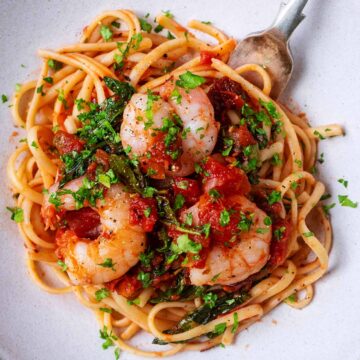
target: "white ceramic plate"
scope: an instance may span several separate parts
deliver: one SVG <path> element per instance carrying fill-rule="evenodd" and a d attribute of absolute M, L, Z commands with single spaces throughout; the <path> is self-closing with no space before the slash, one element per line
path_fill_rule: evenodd
<path fill-rule="evenodd" d="M 293 36 L 292 45 L 296 65 L 293 79 L 285 95 L 287 99 L 294 99 L 307 113 L 312 123 L 317 125 L 338 122 L 346 128 L 346 137 L 327 140 L 319 145 L 325 156 L 325 163 L 319 166 L 321 175 L 334 199 L 339 194 L 349 194 L 351 199 L 360 201 L 359 181 L 360 175 L 360 133 L 359 64 L 360 54 L 359 27 L 360 5 L 358 0 L 339 1 L 335 0 L 319 1 L 311 0 L 305 10 L 307 18 Z M 298 312 L 283 304 L 257 324 L 239 336 L 235 345 L 224 349 L 219 348 L 203 353 L 179 354 L 175 358 L 179 360 L 191 357 L 195 360 L 214 359 L 218 358 L 256 360 L 274 358 L 278 360 L 316 359 L 339 360 L 360 360 L 360 310 L 358 303 L 360 296 L 360 232 L 359 209 L 342 208 L 338 205 L 331 211 L 334 230 L 334 245 L 331 256 L 330 271 L 316 286 L 316 296 L 310 306 Z M 24 250 L 21 239 L 4 206 L 13 204 L 5 177 L 5 164 L 16 143 L 8 139 L 13 130 L 8 104 L 0 104 L 1 131 L 0 144 L 1 173 L 0 226 L 0 358 L 5 360 L 60 359 L 114 359 L 111 350 L 102 351 L 96 320 L 91 313 L 80 305 L 72 295 L 54 296 L 39 290 L 29 279 L 24 262 Z M 118 8 L 131 8 L 142 14 L 150 12 L 152 16 L 169 8 L 184 25 L 188 19 L 210 20 L 229 34 L 238 38 L 269 25 L 278 10 L 280 0 L 198 0 L 194 1 L 96 0 L 61 1 L 47 0 L 0 0 L 0 94 L 11 94 L 16 83 L 20 83 L 37 75 L 40 63 L 36 55 L 36 48 L 53 48 L 77 41 L 83 27 L 103 10 Z M 350 181 L 346 190 L 336 180 L 343 177 Z M 122 359 L 135 359 L 131 354 L 122 354 Z M 142 336 L 137 342 L 145 344 L 147 340 Z"/>

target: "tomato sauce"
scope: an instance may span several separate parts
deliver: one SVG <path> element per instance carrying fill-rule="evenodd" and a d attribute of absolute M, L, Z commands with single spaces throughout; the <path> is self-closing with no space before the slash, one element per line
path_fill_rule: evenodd
<path fill-rule="evenodd" d="M 53 142 L 54 145 L 61 155 L 74 151 L 79 152 L 83 150 L 84 148 L 84 142 L 80 140 L 77 136 L 73 135 L 61 130 L 60 130 L 55 133 L 54 137 Z"/>
<path fill-rule="evenodd" d="M 153 229 L 158 218 L 158 216 L 156 204 L 156 200 L 152 198 L 143 198 L 139 195 L 135 195 L 135 196 L 131 198 L 130 208 L 129 212 L 130 222 L 131 225 L 140 225 L 145 232 L 151 232 Z"/>
<path fill-rule="evenodd" d="M 204 172 L 203 186 L 205 191 L 209 191 L 211 189 L 215 189 L 219 191 L 224 195 L 237 193 L 236 194 L 246 195 L 250 192 L 251 186 L 247 177 L 245 173 L 241 169 L 227 165 L 223 164 L 216 160 L 212 157 L 209 157 L 203 166 Z"/>

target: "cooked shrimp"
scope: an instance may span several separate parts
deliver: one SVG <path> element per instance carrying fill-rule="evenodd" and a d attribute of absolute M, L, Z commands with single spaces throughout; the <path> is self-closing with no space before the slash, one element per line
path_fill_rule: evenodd
<path fill-rule="evenodd" d="M 213 107 L 208 97 L 203 89 L 199 87 L 188 91 L 181 88 L 176 88 L 180 95 L 177 99 L 170 97 L 169 102 L 175 110 L 183 122 L 184 134 L 182 142 L 182 155 L 180 161 L 180 168 L 172 173 L 176 176 L 186 176 L 191 174 L 194 170 L 194 164 L 199 162 L 207 156 L 211 154 L 216 144 L 220 124 L 215 121 Z"/>
<path fill-rule="evenodd" d="M 192 284 L 197 286 L 219 284 L 228 285 L 242 281 L 260 270 L 268 261 L 270 252 L 271 232 L 271 227 L 264 226 L 264 220 L 267 215 L 254 204 L 245 197 L 240 195 L 234 195 L 229 198 L 231 202 L 236 203 L 243 213 L 249 213 L 253 214 L 252 222 L 249 231 L 241 232 L 239 243 L 229 248 L 215 243 L 213 247 L 210 251 L 206 261 L 205 267 L 201 269 L 195 268 L 190 268 L 190 280 Z M 199 224 L 199 215 L 201 204 L 201 200 L 187 211 L 192 213 L 194 226 Z M 257 232 L 260 228 L 264 230 Z"/>
<path fill-rule="evenodd" d="M 61 205 L 56 209 L 55 205 L 51 201 L 51 196 L 56 193 L 59 188 L 59 182 L 55 182 L 44 195 L 44 201 L 43 205 L 41 209 L 41 213 L 45 223 L 45 228 L 55 229 L 55 225 L 59 219 L 57 210 L 62 211 L 62 210 L 71 211 L 76 209 L 75 201 L 74 197 L 70 194 L 64 194 L 60 196 Z M 68 182 L 61 190 L 69 190 L 75 193 L 83 185 L 84 176 L 78 178 Z"/>
<path fill-rule="evenodd" d="M 124 274 L 133 266 L 138 262 L 140 253 L 144 251 L 146 243 L 146 237 L 145 233 L 140 226 L 134 226 L 129 224 L 129 217 L 130 195 L 124 191 L 124 187 L 120 184 L 113 185 L 106 193 L 104 199 L 98 200 L 95 209 L 98 213 L 100 217 L 100 234 L 95 240 L 90 240 L 77 237 L 74 231 L 68 230 L 63 232 L 58 236 L 57 241 L 59 247 L 57 253 L 63 260 L 67 267 L 67 272 L 73 284 L 98 284 L 110 281 L 118 278 Z M 62 201 L 68 199 L 64 206 L 68 210 L 73 209 L 73 205 L 67 195 L 63 195 Z M 75 183 L 66 185 L 72 187 L 75 191 Z M 101 264 L 107 264 L 107 266 L 101 266 Z"/>
<path fill-rule="evenodd" d="M 134 94 L 125 108 L 120 133 L 123 147 L 129 149 L 129 156 L 135 156 L 142 157 L 155 145 L 156 139 L 153 135 L 155 129 L 161 128 L 163 124 L 163 119 L 168 117 L 172 111 L 171 106 L 160 98 L 153 101 L 151 111 L 153 115 L 151 121 L 146 114 L 147 104 L 149 104 L 149 95 L 141 94 Z"/>
<path fill-rule="evenodd" d="M 158 98 L 153 102 L 151 112 L 153 117 L 150 125 L 145 126 L 148 116 L 145 115 L 149 105 L 149 95 L 139 94 L 134 94 L 124 111 L 124 115 L 120 133 L 123 147 L 129 149 L 129 156 L 136 156 L 142 159 L 154 146 L 160 148 L 159 139 L 156 135 L 159 130 L 163 125 L 163 119 L 171 116 L 171 114 L 177 114 L 181 119 L 183 126 L 183 135 L 180 142 L 182 151 L 180 157 L 171 169 L 165 168 L 164 173 L 169 176 L 186 176 L 191 174 L 194 170 L 194 164 L 202 160 L 205 156 L 210 155 L 216 144 L 219 126 L 214 117 L 214 111 L 212 105 L 203 89 L 199 88 L 193 89 L 187 92 L 183 89 L 179 88 L 178 90 L 180 97 L 176 100 L 169 97 L 169 86 L 174 87 L 169 85 L 160 90 L 160 93 L 163 98 Z"/>

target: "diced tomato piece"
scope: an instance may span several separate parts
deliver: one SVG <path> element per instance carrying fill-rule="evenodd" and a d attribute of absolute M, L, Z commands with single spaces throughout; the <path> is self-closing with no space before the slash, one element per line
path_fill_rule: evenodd
<path fill-rule="evenodd" d="M 230 137 L 234 140 L 234 147 L 236 148 L 245 147 L 249 145 L 253 145 L 257 143 L 250 131 L 248 129 L 246 125 L 241 125 L 239 126 L 234 126 L 230 127 L 229 132 Z"/>
<path fill-rule="evenodd" d="M 211 62 L 212 58 L 216 58 L 216 54 L 215 53 L 210 51 L 207 51 L 203 50 L 205 51 L 200 51 L 200 64 L 203 65 L 211 65 L 212 61 Z"/>
<path fill-rule="evenodd" d="M 238 227 L 237 227 L 240 220 L 240 210 L 233 201 L 232 203 L 231 197 L 226 197 L 218 199 L 214 199 L 206 193 L 202 197 L 199 203 L 199 219 L 201 224 L 211 224 L 211 239 L 217 243 L 224 244 L 229 247 L 233 245 L 237 244 L 237 236 L 239 232 Z M 227 211 L 228 220 L 221 221 L 221 215 Z"/>
<path fill-rule="evenodd" d="M 204 189 L 207 193 L 211 189 L 215 188 L 223 194 L 240 194 L 244 195 L 250 193 L 251 186 L 245 172 L 238 168 L 223 164 L 217 161 L 213 157 L 209 157 L 205 164 L 203 166 L 205 176 L 204 177 Z"/>
<path fill-rule="evenodd" d="M 135 195 L 131 200 L 129 213 L 130 221 L 130 225 L 140 225 L 145 232 L 151 232 L 153 229 L 158 218 L 158 216 L 156 204 L 156 200 L 152 198 L 143 198 L 139 195 Z"/>
<path fill-rule="evenodd" d="M 174 178 L 173 186 L 174 196 L 180 194 L 184 196 L 186 205 L 192 205 L 197 202 L 201 194 L 201 190 L 199 184 L 196 180 L 179 177 L 175 177 L 177 178 Z"/>
<path fill-rule="evenodd" d="M 142 284 L 140 280 L 137 279 L 137 275 L 136 274 L 132 275 L 125 274 L 119 281 L 116 287 L 118 293 L 123 296 L 129 299 L 134 298 L 139 290 L 142 288 Z"/>
<path fill-rule="evenodd" d="M 273 235 L 270 250 L 271 257 L 270 258 L 269 263 L 271 267 L 275 267 L 280 265 L 284 263 L 288 250 L 289 241 L 291 233 L 292 226 L 289 220 L 279 219 L 273 224 Z M 280 234 L 280 237 L 276 237 L 275 233 L 276 234 Z"/>
<path fill-rule="evenodd" d="M 220 121 L 222 118 L 222 114 L 224 110 L 233 109 L 239 110 L 249 98 L 245 92 L 242 88 L 240 84 L 224 76 L 223 78 L 216 80 L 208 92 L 208 96 L 213 106 L 215 111 L 215 115 L 216 119 Z"/>
<path fill-rule="evenodd" d="M 96 211 L 89 207 L 85 207 L 78 210 L 72 211 L 67 211 L 64 216 L 68 227 L 71 230 L 80 238 L 84 238 L 95 239 L 99 236 L 101 231 L 100 220 L 100 216 Z"/>
<path fill-rule="evenodd" d="M 74 151 L 79 152 L 84 149 L 84 142 L 80 140 L 77 136 L 73 135 L 61 130 L 60 130 L 55 133 L 54 137 L 53 142 L 54 145 L 61 155 Z"/>

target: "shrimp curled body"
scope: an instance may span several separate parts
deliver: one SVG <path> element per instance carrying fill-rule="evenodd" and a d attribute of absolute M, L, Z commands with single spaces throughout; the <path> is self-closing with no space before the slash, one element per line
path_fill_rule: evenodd
<path fill-rule="evenodd" d="M 241 211 L 253 214 L 252 223 L 249 231 L 241 233 L 239 242 L 230 249 L 223 245 L 215 243 L 210 251 L 204 268 L 194 268 L 190 269 L 190 280 L 192 284 L 197 286 L 218 284 L 227 285 L 233 284 L 244 280 L 253 274 L 258 272 L 268 261 L 270 252 L 271 232 L 271 226 L 264 231 L 257 231 L 259 228 L 264 229 L 264 220 L 267 215 L 254 204 L 245 197 L 241 195 L 234 195 L 229 198 L 240 207 Z M 186 211 L 192 213 L 195 224 L 198 220 L 199 207 L 202 205 L 198 203 Z"/>
<path fill-rule="evenodd" d="M 106 193 L 104 199 L 98 200 L 94 209 L 100 215 L 100 234 L 96 239 L 92 240 L 84 238 L 80 238 L 71 230 L 62 231 L 57 237 L 58 248 L 57 253 L 63 260 L 67 267 L 67 272 L 73 284 L 77 285 L 86 284 L 98 284 L 111 281 L 118 278 L 123 275 L 138 262 L 140 253 L 144 251 L 146 244 L 146 235 L 140 226 L 129 224 L 129 217 L 130 195 L 124 191 L 124 186 L 120 184 L 116 184 L 111 186 Z M 61 196 L 62 204 L 62 210 L 74 210 L 74 205 L 71 195 L 66 194 Z M 82 184 L 76 178 L 75 183 Z M 73 183 L 67 186 L 75 187 Z"/>
<path fill-rule="evenodd" d="M 149 95 L 141 94 L 134 94 L 125 109 L 120 132 L 123 147 L 130 149 L 129 156 L 143 158 L 152 147 L 158 147 L 156 134 L 163 125 L 163 120 L 170 117 L 175 113 L 181 120 L 183 128 L 180 144 L 181 152 L 180 157 L 172 168 L 165 168 L 164 173 L 168 176 L 187 176 L 194 172 L 194 167 L 195 163 L 200 161 L 207 156 L 211 154 L 216 144 L 219 129 L 219 125 L 215 120 L 213 107 L 208 98 L 204 90 L 199 87 L 188 91 L 177 87 L 178 96 L 177 99 L 171 98 L 169 89 L 173 89 L 172 85 L 164 86 L 160 91 L 160 96 L 153 102 L 151 110 L 152 115 L 151 126 L 146 126 L 146 120 L 149 116 Z"/>

